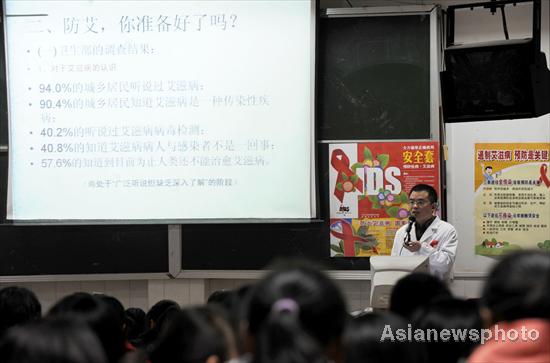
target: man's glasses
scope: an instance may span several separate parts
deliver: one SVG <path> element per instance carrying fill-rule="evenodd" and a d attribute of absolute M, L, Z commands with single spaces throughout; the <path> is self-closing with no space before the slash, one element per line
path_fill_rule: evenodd
<path fill-rule="evenodd" d="M 419 200 L 410 199 L 409 202 L 410 205 L 412 206 L 416 204 L 417 206 L 422 207 L 430 203 L 428 202 L 430 201 L 423 199 L 417 199 Z"/>

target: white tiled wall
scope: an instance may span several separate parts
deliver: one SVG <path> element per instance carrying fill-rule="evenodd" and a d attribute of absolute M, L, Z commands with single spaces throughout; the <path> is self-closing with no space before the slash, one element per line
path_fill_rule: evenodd
<path fill-rule="evenodd" d="M 139 307 L 145 310 L 161 299 L 171 299 L 183 305 L 194 305 L 204 303 L 209 295 L 216 290 L 237 288 L 245 284 L 254 283 L 254 279 L 179 279 L 165 280 L 132 280 L 86 281 L 40 282 L 8 283 L 1 283 L 0 288 L 12 285 L 24 286 L 35 292 L 41 302 L 44 312 L 47 312 L 56 301 L 69 294 L 79 291 L 103 293 L 114 296 L 120 300 L 125 307 Z M 361 310 L 369 305 L 370 281 L 366 280 L 335 280 L 347 300 L 349 312 Z M 455 279 L 450 287 L 456 297 L 469 298 L 480 297 L 484 279 L 480 278 L 470 278 L 466 279 Z"/>
<path fill-rule="evenodd" d="M 82 291 L 93 293 L 102 293 L 114 296 L 126 307 L 140 307 L 147 310 L 149 306 L 148 293 L 148 289 L 149 281 L 139 281 L 119 280 L 117 281 L 73 281 L 51 282 L 21 282 L 1 283 L 0 288 L 16 285 L 28 288 L 35 292 L 41 303 L 43 312 L 47 312 L 54 303 L 63 297 L 73 293 Z"/>

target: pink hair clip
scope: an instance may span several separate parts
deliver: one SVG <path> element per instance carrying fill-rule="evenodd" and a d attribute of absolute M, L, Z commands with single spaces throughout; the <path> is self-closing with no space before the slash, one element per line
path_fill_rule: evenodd
<path fill-rule="evenodd" d="M 273 303 L 271 311 L 273 312 L 271 313 L 290 312 L 288 313 L 298 314 L 300 309 L 299 306 L 295 300 L 290 298 L 282 298 Z"/>

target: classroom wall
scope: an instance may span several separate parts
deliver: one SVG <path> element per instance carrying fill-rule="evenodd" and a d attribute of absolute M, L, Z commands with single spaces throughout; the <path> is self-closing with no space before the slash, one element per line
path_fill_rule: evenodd
<path fill-rule="evenodd" d="M 446 141 L 449 148 L 449 157 L 447 165 L 447 177 L 448 219 L 456 227 L 461 244 L 458 250 L 455 271 L 459 274 L 484 275 L 496 261 L 491 258 L 474 255 L 474 149 L 475 143 L 538 142 L 550 142 L 550 114 L 533 119 L 492 121 L 448 124 L 446 128 Z M 503 39 L 500 15 L 490 21 L 483 23 L 477 16 L 470 19 L 463 19 L 457 28 L 457 41 L 468 43 L 478 41 Z M 510 38 L 531 37 L 531 31 L 529 26 L 531 17 L 530 11 L 521 11 L 515 16 L 507 16 Z M 549 29 L 550 9 L 550 1 L 542 1 L 541 32 L 541 49 L 546 55 L 547 63 L 550 63 L 550 33 Z"/>
<path fill-rule="evenodd" d="M 237 288 L 243 285 L 254 283 L 257 279 L 193 279 L 163 279 L 141 280 L 73 281 L 39 282 L 6 282 L 0 284 L 0 288 L 13 285 L 24 286 L 35 292 L 42 305 L 43 312 L 47 312 L 56 301 L 72 293 L 82 291 L 93 293 L 104 293 L 118 298 L 126 308 L 131 307 L 139 307 L 146 311 L 156 302 L 163 299 L 171 299 L 184 306 L 200 304 L 204 303 L 209 295 L 216 290 Z M 370 280 L 335 280 L 347 300 L 349 312 L 361 310 L 369 306 Z M 479 297 L 482 280 L 478 279 L 456 279 L 451 285 L 451 289 L 457 297 L 468 298 Z"/>
<path fill-rule="evenodd" d="M 537 119 L 527 120 L 495 121 L 447 125 L 446 143 L 449 147 L 449 157 L 447 167 L 448 188 L 447 193 L 448 219 L 457 229 L 460 241 L 455 268 L 455 278 L 450 287 L 457 297 L 478 297 L 487 272 L 495 261 L 489 258 L 474 255 L 473 152 L 475 142 L 523 142 L 550 141 L 550 114 Z M 27 282 L 3 280 L 0 287 L 16 284 L 28 287 L 35 291 L 43 305 L 44 312 L 56 301 L 66 295 L 77 291 L 100 292 L 115 296 L 127 307 L 133 306 L 147 309 L 160 299 L 172 299 L 184 305 L 203 303 L 211 292 L 220 289 L 231 289 L 253 281 L 258 277 L 249 279 L 233 278 L 179 278 L 131 279 L 103 280 L 98 276 L 96 281 L 55 281 Z M 500 18 L 495 17 L 492 21 L 482 21 L 476 17 L 466 17 L 457 21 L 457 29 L 456 40 L 465 42 L 480 40 L 480 33 L 494 40 L 502 37 Z M 337 281 L 347 299 L 350 311 L 360 310 L 369 305 L 370 282 L 366 279 L 357 278 L 349 279 L 344 278 Z M 530 23 L 530 13 L 525 13 L 508 17 L 508 24 L 511 36 L 524 33 Z M 543 1 L 542 30 L 542 50 L 549 54 L 549 35 L 550 1 Z M 345 0 L 327 0 L 322 2 L 321 6 L 348 6 Z M 355 5 L 374 4 L 374 0 L 349 0 Z M 470 2 L 446 1 L 437 1 L 444 4 Z M 428 4 L 434 2 L 418 0 L 417 4 Z M 377 1 L 376 5 L 387 5 L 387 1 Z"/>

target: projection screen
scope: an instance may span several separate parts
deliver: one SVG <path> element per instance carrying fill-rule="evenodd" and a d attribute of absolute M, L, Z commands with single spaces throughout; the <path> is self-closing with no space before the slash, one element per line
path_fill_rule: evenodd
<path fill-rule="evenodd" d="M 159 222 L 256 219 L 260 221 L 301 220 L 315 217 L 314 130 L 315 30 L 315 0 L 128 1 L 26 1 L 4 0 L 4 21 L 9 121 L 9 167 L 7 220 L 45 223 L 145 221 Z"/>

